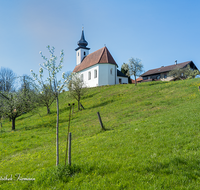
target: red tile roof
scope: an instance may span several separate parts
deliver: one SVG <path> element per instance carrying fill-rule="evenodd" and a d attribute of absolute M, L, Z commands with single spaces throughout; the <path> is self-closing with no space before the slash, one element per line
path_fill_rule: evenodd
<path fill-rule="evenodd" d="M 110 53 L 107 48 L 108 47 L 104 47 L 88 55 L 83 59 L 81 63 L 74 68 L 73 72 L 78 72 L 94 65 L 100 63 L 106 63 L 115 64 L 118 68 L 118 66 Z"/>
<path fill-rule="evenodd" d="M 137 82 L 141 82 L 143 80 L 142 77 L 140 77 L 136 79 Z M 131 81 L 134 85 L 135 84 L 135 80 L 131 79 Z"/>
<path fill-rule="evenodd" d="M 170 71 L 177 68 L 182 68 L 189 64 L 190 63 L 192 63 L 192 61 L 189 61 L 181 63 L 174 65 L 176 64 L 168 66 L 164 67 L 164 66 L 159 68 L 150 70 L 146 72 L 141 75 L 143 77 L 149 75 L 161 73 Z"/>

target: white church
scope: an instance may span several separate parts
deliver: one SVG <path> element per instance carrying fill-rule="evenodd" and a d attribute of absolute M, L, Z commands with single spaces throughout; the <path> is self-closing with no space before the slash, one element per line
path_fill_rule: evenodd
<path fill-rule="evenodd" d="M 118 70 L 118 66 L 106 46 L 90 54 L 89 53 L 90 48 L 87 47 L 88 44 L 84 36 L 84 30 L 82 30 L 82 33 L 81 38 L 78 42 L 78 47 L 75 49 L 76 53 L 76 66 L 73 71 L 74 72 L 80 74 L 81 80 L 84 81 L 85 85 L 88 87 L 94 87 L 106 85 L 123 84 L 128 84 L 128 77 Z"/>

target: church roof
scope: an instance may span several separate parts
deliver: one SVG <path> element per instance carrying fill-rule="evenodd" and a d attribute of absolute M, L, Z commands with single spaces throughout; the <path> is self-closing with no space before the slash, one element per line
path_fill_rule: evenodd
<path fill-rule="evenodd" d="M 107 48 L 108 47 L 104 47 L 88 55 L 83 59 L 81 63 L 74 68 L 73 72 L 78 72 L 94 65 L 100 63 L 108 63 L 116 65 L 118 68 L 118 66 L 112 56 Z"/>

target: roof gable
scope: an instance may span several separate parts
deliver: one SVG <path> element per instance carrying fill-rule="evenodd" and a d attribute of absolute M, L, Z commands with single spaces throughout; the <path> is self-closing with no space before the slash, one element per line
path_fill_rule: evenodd
<path fill-rule="evenodd" d="M 149 75 L 157 74 L 159 73 L 168 72 L 174 69 L 182 68 L 191 63 L 193 63 L 192 61 L 189 61 L 181 63 L 168 66 L 158 68 L 150 70 L 149 70 L 141 75 L 143 77 Z"/>
<path fill-rule="evenodd" d="M 100 63 L 106 63 L 115 64 L 117 67 L 117 65 L 115 61 L 110 53 L 107 48 L 108 47 L 104 47 L 88 55 L 83 59 L 81 63 L 74 68 L 73 72 L 78 72 L 94 65 Z"/>

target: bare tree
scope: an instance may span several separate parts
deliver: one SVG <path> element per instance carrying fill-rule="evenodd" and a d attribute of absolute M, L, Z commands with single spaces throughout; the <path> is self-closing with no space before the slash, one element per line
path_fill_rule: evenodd
<path fill-rule="evenodd" d="M 71 75 L 71 79 L 68 85 L 69 93 L 69 95 L 78 101 L 78 110 L 80 110 L 80 101 L 83 95 L 85 94 L 86 90 L 86 86 L 81 78 L 79 74 L 73 73 Z"/>
<path fill-rule="evenodd" d="M 3 92 L 9 92 L 13 89 L 14 83 L 16 77 L 15 73 L 10 69 L 8 68 L 1 67 L 0 72 L 0 91 Z"/>
<path fill-rule="evenodd" d="M 136 58 L 131 58 L 130 60 L 129 58 L 129 63 L 121 65 L 124 67 L 122 67 L 123 69 L 128 71 L 126 75 L 129 76 L 130 76 L 134 75 L 135 81 L 135 85 L 137 85 L 136 77 L 139 77 L 140 75 L 143 71 L 143 65 L 140 59 Z"/>

